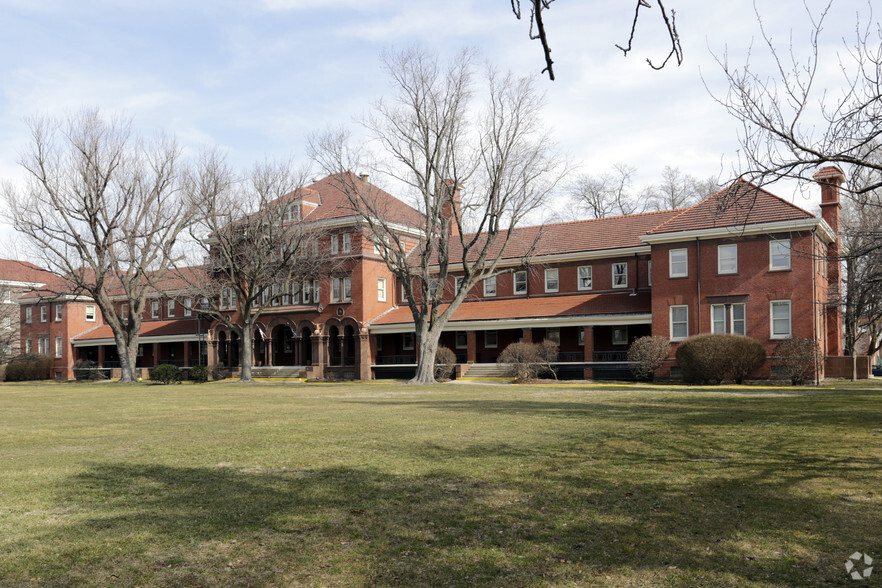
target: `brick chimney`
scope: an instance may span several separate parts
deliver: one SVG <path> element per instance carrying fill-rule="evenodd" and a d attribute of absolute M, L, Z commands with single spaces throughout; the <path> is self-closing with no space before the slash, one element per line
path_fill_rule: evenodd
<path fill-rule="evenodd" d="M 451 237 L 458 236 L 459 232 L 458 226 L 454 216 L 460 217 L 461 209 L 460 189 L 461 185 L 457 184 L 453 179 L 447 179 L 442 184 L 442 194 L 448 195 L 442 204 L 442 208 L 441 212 L 442 216 L 448 220 L 449 233 Z"/>
<path fill-rule="evenodd" d="M 840 214 L 841 207 L 840 200 L 840 186 L 845 180 L 845 176 L 841 169 L 835 166 L 827 166 L 820 169 L 812 178 L 821 186 L 822 201 L 820 205 L 822 212 L 822 217 L 833 230 L 837 240 L 827 246 L 827 267 L 829 299 L 831 303 L 828 307 L 826 315 L 826 326 L 827 356 L 838 356 L 842 354 L 842 320 L 840 300 L 841 296 Z"/>

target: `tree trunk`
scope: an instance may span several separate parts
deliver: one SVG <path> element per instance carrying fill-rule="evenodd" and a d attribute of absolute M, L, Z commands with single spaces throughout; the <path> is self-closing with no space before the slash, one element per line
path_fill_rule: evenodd
<path fill-rule="evenodd" d="M 119 381 L 122 383 L 130 383 L 137 382 L 136 368 L 137 354 L 137 345 L 134 346 L 134 354 L 124 340 L 117 339 L 117 351 L 120 363 L 121 371 L 121 376 Z"/>
<path fill-rule="evenodd" d="M 438 346 L 440 334 L 442 329 L 441 325 L 435 324 L 434 329 L 430 329 L 424 321 L 417 324 L 416 334 L 418 355 L 416 375 L 407 383 L 412 384 L 431 384 L 436 383 L 434 375 L 435 357 Z"/>
<path fill-rule="evenodd" d="M 254 325 L 249 321 L 245 321 L 240 338 L 240 366 L 241 370 L 240 381 L 245 382 L 253 382 L 252 374 L 253 356 L 253 341 Z"/>

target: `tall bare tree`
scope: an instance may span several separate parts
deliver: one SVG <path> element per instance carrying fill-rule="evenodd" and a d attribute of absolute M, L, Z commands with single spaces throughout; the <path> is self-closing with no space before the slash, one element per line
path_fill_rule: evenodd
<path fill-rule="evenodd" d="M 28 241 L 32 254 L 45 268 L 64 277 L 75 292 L 93 297 L 114 335 L 122 370 L 121 382 L 136 381 L 135 367 L 141 318 L 153 281 L 162 279 L 177 256 L 178 237 L 191 217 L 191 203 L 181 197 L 180 182 L 182 164 L 180 150 L 172 139 L 163 136 L 150 142 L 134 135 L 129 119 L 103 118 L 97 110 L 84 110 L 63 120 L 42 117 L 29 120 L 32 142 L 19 161 L 28 174 L 24 187 L 5 184 L 4 191 L 10 222 Z M 131 312 L 126 320 L 115 308 L 111 290 L 122 292 Z"/>
<path fill-rule="evenodd" d="M 634 194 L 632 188 L 633 177 L 638 169 L 622 163 L 613 165 L 612 170 L 598 175 L 583 174 L 578 176 L 570 188 L 570 198 L 573 205 L 572 210 L 574 218 L 602 218 L 613 216 L 633 214 L 643 212 L 648 202 Z"/>
<path fill-rule="evenodd" d="M 717 180 L 711 177 L 702 180 L 690 174 L 681 172 L 678 167 L 665 166 L 662 172 L 660 181 L 646 189 L 643 197 L 648 200 L 646 209 L 656 211 L 678 209 L 690 206 L 715 193 L 719 188 Z"/>
<path fill-rule="evenodd" d="M 498 266 L 504 256 L 529 260 L 536 242 L 522 240 L 514 230 L 525 218 L 539 209 L 560 181 L 565 167 L 548 139 L 540 117 L 544 100 L 529 79 L 499 74 L 490 68 L 481 80 L 487 92 L 482 109 L 476 112 L 472 104 L 475 73 L 474 56 L 464 51 L 444 67 L 435 56 L 417 48 L 384 56 L 384 64 L 397 92 L 391 100 L 378 100 L 364 126 L 390 164 L 372 168 L 389 176 L 408 189 L 420 214 L 420 246 L 414 249 L 401 237 L 401 219 L 375 198 L 370 185 L 342 172 L 337 175 L 352 207 L 359 212 L 383 260 L 402 285 L 414 321 L 418 353 L 417 373 L 411 383 L 433 383 L 433 364 L 440 333 L 471 288 L 480 281 L 511 269 Z M 351 161 L 346 132 L 331 132 L 312 138 L 311 153 L 330 172 L 341 172 L 360 163 Z M 454 270 L 461 279 L 451 297 L 444 298 L 449 276 Z"/>
<path fill-rule="evenodd" d="M 258 331 L 258 322 L 262 314 L 271 307 L 299 304 L 319 306 L 318 293 L 313 291 L 313 282 L 333 271 L 331 258 L 321 240 L 326 233 L 320 225 L 301 221 L 300 189 L 305 174 L 296 172 L 289 162 L 264 162 L 256 164 L 243 176 L 237 176 L 218 153 L 210 152 L 204 155 L 186 185 L 186 190 L 192 201 L 202 203 L 201 211 L 193 217 L 190 229 L 196 253 L 204 262 L 197 272 L 192 267 L 180 268 L 178 275 L 187 285 L 185 299 L 192 300 L 198 312 L 218 320 L 238 336 L 242 381 L 252 381 L 254 338 L 269 335 Z"/>

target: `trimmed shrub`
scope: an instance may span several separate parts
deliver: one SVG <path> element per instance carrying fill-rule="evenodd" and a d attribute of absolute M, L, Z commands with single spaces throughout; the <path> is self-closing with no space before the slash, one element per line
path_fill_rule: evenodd
<path fill-rule="evenodd" d="M 171 364 L 161 364 L 153 369 L 150 375 L 150 380 L 164 384 L 180 383 L 182 379 L 182 370 L 178 367 Z"/>
<path fill-rule="evenodd" d="M 85 359 L 80 359 L 75 362 L 73 370 L 75 379 L 79 381 L 83 380 L 90 381 L 104 380 L 105 378 L 104 374 L 101 370 L 97 369 L 98 364 L 96 361 Z"/>
<path fill-rule="evenodd" d="M 814 378 L 816 364 L 820 359 L 820 351 L 815 340 L 802 338 L 786 339 L 778 344 L 775 351 L 775 363 L 781 374 L 789 380 L 793 386 Z"/>
<path fill-rule="evenodd" d="M 682 371 L 684 380 L 691 383 L 718 384 L 724 379 L 732 379 L 739 383 L 766 360 L 765 352 L 761 344 L 747 337 L 729 334 L 703 334 L 689 338 L 680 344 L 676 353 L 677 362 Z"/>
<path fill-rule="evenodd" d="M 497 358 L 497 364 L 511 364 L 507 374 L 518 380 L 532 379 L 550 372 L 557 379 L 551 364 L 558 359 L 558 346 L 549 340 L 545 340 L 541 343 L 527 343 L 519 342 L 508 345 Z"/>
<path fill-rule="evenodd" d="M 655 372 L 670 355 L 671 345 L 666 338 L 660 337 L 645 336 L 636 339 L 629 349 L 627 358 L 629 362 L 635 362 L 630 366 L 631 372 L 639 379 L 653 381 Z"/>
<path fill-rule="evenodd" d="M 188 373 L 189 380 L 193 381 L 197 383 L 203 383 L 207 381 L 209 376 L 209 369 L 205 366 L 201 365 L 197 365 L 189 368 Z"/>
<path fill-rule="evenodd" d="M 51 369 L 53 365 L 53 360 L 49 356 L 40 354 L 29 354 L 16 357 L 10 360 L 7 366 L 6 377 L 6 381 L 27 381 L 49 379 Z"/>
<path fill-rule="evenodd" d="M 448 379 L 452 376 L 456 363 L 456 355 L 452 350 L 444 346 L 440 346 L 436 349 L 434 368 L 434 376 L 436 380 Z"/>

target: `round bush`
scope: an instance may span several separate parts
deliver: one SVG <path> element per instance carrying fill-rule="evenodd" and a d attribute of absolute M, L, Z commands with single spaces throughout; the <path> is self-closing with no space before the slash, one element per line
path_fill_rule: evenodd
<path fill-rule="evenodd" d="M 435 358 L 434 377 L 439 380 L 442 379 L 449 379 L 452 375 L 457 362 L 455 353 L 447 347 L 443 346 L 439 346 L 436 351 Z"/>
<path fill-rule="evenodd" d="M 813 339 L 797 338 L 795 339 L 786 339 L 780 342 L 775 351 L 776 358 L 775 362 L 782 374 L 790 381 L 793 386 L 811 379 L 814 375 L 815 365 L 821 358 L 817 343 Z"/>
<path fill-rule="evenodd" d="M 150 380 L 164 384 L 180 383 L 182 379 L 182 370 L 177 366 L 170 364 L 161 364 L 153 369 L 150 375 Z"/>
<path fill-rule="evenodd" d="M 209 370 L 206 366 L 200 365 L 189 368 L 189 379 L 197 383 L 202 383 L 207 381 L 209 376 Z"/>
<path fill-rule="evenodd" d="M 750 338 L 731 334 L 702 334 L 690 338 L 680 343 L 676 353 L 677 362 L 682 371 L 684 380 L 691 383 L 718 384 L 724 379 L 732 379 L 739 383 L 766 360 L 766 356 L 762 345 Z"/>
<path fill-rule="evenodd" d="M 40 354 L 24 354 L 16 357 L 10 360 L 7 366 L 6 375 L 6 381 L 27 381 L 48 379 L 54 361 L 49 356 Z"/>
<path fill-rule="evenodd" d="M 628 352 L 628 362 L 634 362 L 630 367 L 633 374 L 639 379 L 645 379 L 652 380 L 656 371 L 670 354 L 671 346 L 668 340 L 662 337 L 645 336 L 635 340 Z"/>

